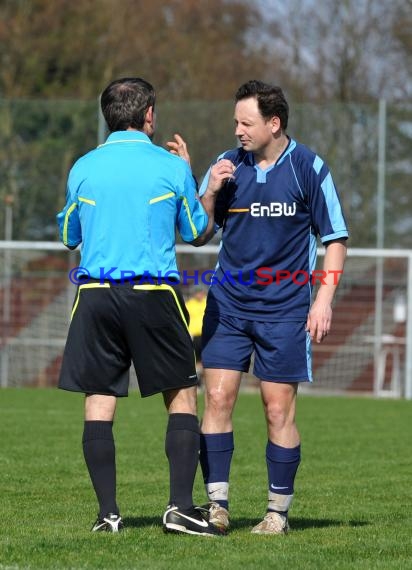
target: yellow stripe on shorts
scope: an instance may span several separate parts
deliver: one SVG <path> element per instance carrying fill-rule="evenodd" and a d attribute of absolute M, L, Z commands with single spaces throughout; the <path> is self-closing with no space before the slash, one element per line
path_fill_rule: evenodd
<path fill-rule="evenodd" d="M 79 302 L 80 294 L 81 290 L 85 289 L 98 288 L 110 288 L 110 284 L 108 283 L 87 283 L 89 284 L 84 284 L 79 286 L 78 288 L 77 295 L 71 314 L 70 320 L 72 320 L 75 312 L 77 308 Z"/>
<path fill-rule="evenodd" d="M 173 296 L 179 311 L 182 319 L 188 331 L 188 324 L 177 296 L 175 291 L 173 287 L 169 285 L 165 284 L 154 285 L 148 284 L 141 285 L 135 285 L 132 289 L 139 290 L 165 290 L 171 292 Z"/>

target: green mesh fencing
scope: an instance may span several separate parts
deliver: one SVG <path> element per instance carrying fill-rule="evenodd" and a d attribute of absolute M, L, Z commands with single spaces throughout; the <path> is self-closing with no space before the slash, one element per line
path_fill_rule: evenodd
<path fill-rule="evenodd" d="M 12 238 L 22 240 L 57 239 L 55 214 L 64 204 L 66 178 L 69 168 L 78 157 L 96 145 L 99 137 L 98 106 L 96 101 L 0 100 L 0 204 L 7 198 L 12 204 Z M 288 131 L 290 135 L 313 149 L 328 162 L 339 190 L 350 229 L 352 247 L 374 247 L 376 243 L 379 115 L 378 102 L 371 104 L 292 104 Z M 193 171 L 200 180 L 212 159 L 224 150 L 236 146 L 233 123 L 233 101 L 190 101 L 175 103 L 159 103 L 157 108 L 158 126 L 154 142 L 163 146 L 177 131 L 187 140 L 191 154 Z M 412 247 L 412 194 L 409 189 L 412 170 L 412 103 L 387 104 L 386 127 L 385 195 L 383 247 Z M 5 207 L 0 209 L 0 239 L 4 238 Z"/>

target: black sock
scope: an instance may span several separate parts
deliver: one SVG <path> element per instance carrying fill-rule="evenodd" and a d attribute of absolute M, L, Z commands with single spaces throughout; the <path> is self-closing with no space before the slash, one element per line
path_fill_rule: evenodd
<path fill-rule="evenodd" d="M 169 504 L 174 504 L 183 510 L 193 508 L 193 488 L 198 462 L 200 437 L 198 420 L 195 415 L 183 413 L 170 414 L 167 429 L 165 447 L 166 454 L 169 460 L 170 480 L 170 495 Z"/>
<path fill-rule="evenodd" d="M 105 421 L 84 421 L 83 444 L 83 452 L 86 463 L 99 505 L 99 518 L 102 518 L 109 513 L 119 514 L 119 510 L 116 502 L 116 478 L 115 447 L 112 429 L 113 422 Z"/>

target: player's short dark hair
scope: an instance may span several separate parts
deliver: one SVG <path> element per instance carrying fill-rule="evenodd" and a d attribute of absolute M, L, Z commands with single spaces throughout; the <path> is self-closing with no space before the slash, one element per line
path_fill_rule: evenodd
<path fill-rule="evenodd" d="M 151 84 L 141 78 L 122 78 L 112 82 L 106 87 L 101 96 L 101 107 L 103 115 L 111 132 L 125 130 L 129 127 L 139 130 L 143 127 L 145 120 L 145 115 L 148 108 L 155 105 L 155 90 Z"/>
<path fill-rule="evenodd" d="M 288 123 L 289 107 L 281 87 L 272 85 L 256 80 L 250 80 L 239 87 L 235 95 L 235 101 L 237 102 L 241 100 L 253 97 L 257 99 L 259 111 L 264 119 L 269 119 L 274 116 L 279 117 L 282 129 L 286 131 Z"/>

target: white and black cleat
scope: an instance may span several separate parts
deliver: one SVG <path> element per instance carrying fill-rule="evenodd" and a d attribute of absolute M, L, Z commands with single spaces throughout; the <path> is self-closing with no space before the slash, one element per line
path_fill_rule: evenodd
<path fill-rule="evenodd" d="M 109 513 L 105 517 L 97 519 L 93 526 L 91 530 L 93 532 L 106 532 L 115 533 L 119 532 L 123 530 L 124 526 L 121 516 L 117 514 Z"/>
<path fill-rule="evenodd" d="M 206 509 L 199 507 L 192 507 L 192 509 L 182 510 L 174 505 L 169 505 L 166 510 L 163 516 L 163 529 L 165 533 L 178 533 L 205 536 L 224 536 L 225 532 L 208 522 L 209 514 Z"/>

